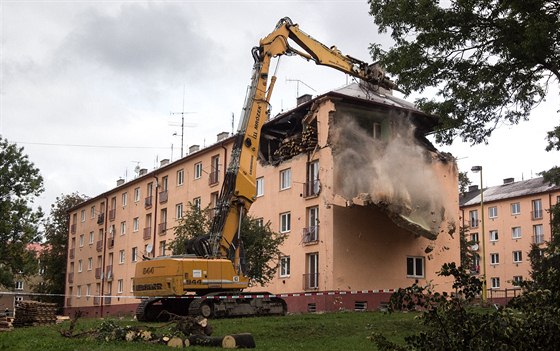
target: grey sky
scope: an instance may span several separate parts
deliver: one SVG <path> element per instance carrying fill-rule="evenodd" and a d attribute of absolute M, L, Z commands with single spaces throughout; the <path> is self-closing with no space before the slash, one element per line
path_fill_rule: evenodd
<path fill-rule="evenodd" d="M 38 202 L 45 208 L 59 195 L 75 191 L 94 196 L 113 187 L 119 177 L 131 179 L 137 162 L 144 168 L 153 169 L 157 160 L 180 157 L 180 139 L 172 134 L 180 133 L 178 117 L 169 113 L 182 111 L 184 87 L 186 119 L 185 149 L 194 144 L 209 145 L 215 141 L 217 132 L 231 131 L 231 115 L 239 116 L 252 68 L 251 48 L 270 31 L 281 17 L 289 16 L 306 32 L 327 45 L 335 45 L 346 54 L 369 62 L 368 45 L 375 41 L 389 47 L 389 35 L 379 35 L 368 12 L 367 1 L 80 1 L 15 1 L 1 0 L 0 4 L 1 30 L 0 134 L 12 142 L 18 142 L 45 177 L 45 192 Z M 544 153 L 544 132 L 557 122 L 558 90 L 549 95 L 557 99 L 540 106 L 533 120 L 516 127 L 502 127 L 489 146 L 469 148 L 458 143 L 453 147 L 441 147 L 459 157 L 462 170 L 466 170 L 476 163 L 485 167 L 485 182 L 494 186 L 504 178 L 513 176 L 519 179 L 552 166 L 559 155 Z M 297 86 L 293 80 L 300 80 L 315 90 L 299 84 L 299 93 L 319 94 L 344 85 L 348 77 L 331 69 L 316 66 L 296 57 L 283 57 L 278 72 L 278 81 L 272 101 L 273 115 L 294 106 Z M 99 147 L 69 146 L 88 145 Z"/>

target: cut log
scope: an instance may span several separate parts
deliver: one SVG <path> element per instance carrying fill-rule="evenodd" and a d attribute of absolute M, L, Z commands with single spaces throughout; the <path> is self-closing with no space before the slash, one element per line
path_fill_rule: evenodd
<path fill-rule="evenodd" d="M 222 343 L 223 337 L 212 337 L 204 335 L 190 335 L 189 338 L 190 345 L 202 346 L 206 346 L 221 347 Z"/>
<path fill-rule="evenodd" d="M 184 344 L 183 339 L 182 339 L 178 337 L 173 337 L 167 342 L 167 346 L 175 348 L 183 348 L 184 346 Z"/>
<path fill-rule="evenodd" d="M 242 333 L 238 334 L 228 335 L 224 337 L 222 343 L 222 347 L 226 349 L 245 348 L 255 348 L 256 346 L 253 336 L 249 333 Z"/>

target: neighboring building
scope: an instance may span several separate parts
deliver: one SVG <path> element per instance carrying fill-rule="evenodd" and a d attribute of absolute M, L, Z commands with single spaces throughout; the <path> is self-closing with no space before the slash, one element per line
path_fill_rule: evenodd
<path fill-rule="evenodd" d="M 33 288 L 42 282 L 42 277 L 43 269 L 38 261 L 38 268 L 35 274 L 28 276 L 21 274 L 16 274 L 14 284 L 14 288 L 10 290 L 3 288 L 0 289 L 0 313 L 5 313 L 6 309 L 9 310 L 9 314 L 13 317 L 13 312 L 18 301 L 28 300 L 32 299 Z M 34 252 L 38 257 L 42 250 L 41 244 L 37 243 L 32 243 L 27 246 L 27 249 Z M 3 292 L 7 294 L 2 294 Z"/>
<path fill-rule="evenodd" d="M 560 202 L 560 186 L 551 185 L 542 178 L 537 178 L 515 182 L 513 178 L 506 178 L 502 185 L 486 188 L 483 192 L 484 215 L 482 211 L 480 192 L 479 186 L 471 186 L 468 192 L 461 197 L 460 204 L 464 226 L 468 228 L 467 237 L 468 241 L 479 242 L 469 248 L 474 251 L 475 259 L 472 270 L 476 273 L 482 274 L 484 270 L 481 265 L 482 245 L 485 249 L 486 283 L 489 290 L 488 296 L 504 297 L 508 290 L 515 289 L 514 281 L 528 278 L 530 269 L 529 252 L 533 243 L 540 245 L 551 240 L 551 214 L 549 210 L 552 206 Z M 484 243 L 482 243 L 482 227 L 484 219 Z M 514 292 L 509 292 L 508 297 L 513 296 Z"/>
<path fill-rule="evenodd" d="M 431 282 L 441 289 L 450 287 L 450 281 L 435 275 L 443 263 L 459 260 L 458 222 L 455 215 L 458 211 L 457 176 L 456 164 L 450 156 L 439 153 L 424 137 L 434 126 L 437 121 L 415 109 L 412 105 L 389 94 L 364 93 L 357 84 L 313 98 L 302 99 L 297 107 L 267 122 L 263 128 L 260 151 L 261 162 L 257 170 L 256 200 L 251 209 L 252 216 L 269 221 L 275 231 L 288 233 L 276 278 L 264 289 L 273 293 L 285 293 L 393 289 L 419 283 Z M 172 163 L 164 162 L 154 171 L 141 170 L 137 178 L 127 182 L 120 180 L 116 188 L 86 201 L 70 210 L 69 250 L 66 313 L 79 309 L 90 315 L 129 314 L 135 311 L 138 300 L 131 298 L 135 263 L 145 256 L 164 255 L 166 244 L 173 239 L 173 229 L 189 202 L 203 206 L 215 204 L 229 159 L 233 138 L 221 133 L 216 144 L 200 150 L 192 146 L 188 156 Z M 375 309 L 380 301 L 388 301 L 388 294 L 364 294 L 287 297 L 289 311 L 330 310 L 337 308 Z"/>

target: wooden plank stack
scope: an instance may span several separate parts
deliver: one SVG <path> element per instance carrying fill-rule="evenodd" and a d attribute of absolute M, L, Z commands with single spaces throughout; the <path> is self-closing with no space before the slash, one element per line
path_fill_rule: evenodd
<path fill-rule="evenodd" d="M 57 305 L 54 303 L 46 303 L 28 300 L 18 302 L 16 306 L 15 318 L 13 323 L 14 327 L 47 325 L 56 323 L 57 319 L 56 314 Z"/>
<path fill-rule="evenodd" d="M 0 332 L 5 331 L 9 331 L 13 330 L 13 326 L 12 323 L 13 319 L 9 317 L 5 317 L 7 318 L 0 320 Z"/>

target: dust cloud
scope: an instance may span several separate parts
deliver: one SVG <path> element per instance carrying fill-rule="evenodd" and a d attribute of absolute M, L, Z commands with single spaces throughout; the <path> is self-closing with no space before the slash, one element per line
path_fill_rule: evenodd
<path fill-rule="evenodd" d="M 434 239 L 440 232 L 449 229 L 441 224 L 445 221 L 454 224 L 455 212 L 451 203 L 447 203 L 445 193 L 434 168 L 437 155 L 428 151 L 425 146 L 420 145 L 414 135 L 415 128 L 407 115 L 390 115 L 390 125 L 385 126 L 381 139 L 374 139 L 371 133 L 356 122 L 356 118 L 346 115 L 336 119 L 334 127 L 331 127 L 331 133 L 335 165 L 335 192 L 349 200 L 366 195 L 371 202 L 389 212 L 390 216 L 395 214 L 408 222 L 410 228 L 418 226 L 425 230 L 416 230 L 417 234 Z M 455 166 L 454 161 L 448 161 L 449 176 L 454 176 Z"/>

